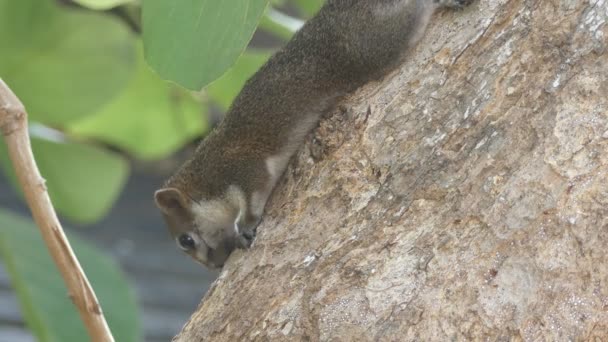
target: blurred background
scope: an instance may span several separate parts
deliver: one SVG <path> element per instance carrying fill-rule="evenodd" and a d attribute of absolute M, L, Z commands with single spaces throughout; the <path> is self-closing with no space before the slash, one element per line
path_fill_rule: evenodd
<path fill-rule="evenodd" d="M 65 229 L 99 248 L 103 254 L 113 259 L 118 263 L 135 295 L 135 300 L 139 308 L 139 319 L 146 341 L 168 341 L 176 334 L 197 306 L 216 274 L 201 267 L 180 251 L 169 237 L 160 215 L 154 205 L 151 195 L 164 179 L 158 174 L 148 172 L 147 168 L 134 167 L 119 197 L 108 214 L 94 224 L 82 225 L 62 219 Z M 0 266 L 0 341 L 36 341 L 24 324 L 24 319 L 5 267 Z M 0 207 L 28 218 L 29 212 L 18 194 L 13 190 L 5 177 L 0 177 Z M 95 290 L 98 283 L 91 280 Z M 30 248 L 30 246 L 19 246 L 19 248 Z M 39 252 L 46 253 L 46 249 Z"/>
<path fill-rule="evenodd" d="M 171 239 L 153 202 L 153 194 L 222 117 L 246 80 L 321 6 L 323 0 L 249 0 L 215 1 L 193 0 L 180 2 L 149 0 L 0 0 L 0 76 L 27 106 L 34 154 L 56 209 L 78 257 L 98 296 L 111 329 L 117 341 L 166 341 L 171 339 L 185 323 L 217 275 L 201 267 L 180 251 Z M 88 338 L 24 203 L 3 140 L 0 151 L 0 341 L 84 341 Z"/>

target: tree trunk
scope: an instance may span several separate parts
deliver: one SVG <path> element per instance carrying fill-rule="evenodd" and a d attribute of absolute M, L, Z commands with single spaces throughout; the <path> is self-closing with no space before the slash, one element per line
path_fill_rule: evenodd
<path fill-rule="evenodd" d="M 573 340 L 605 340 L 608 336 L 608 57 L 608 0 L 481 0 L 462 12 L 438 11 L 427 34 L 403 66 L 379 83 L 369 84 L 348 99 L 319 128 L 294 160 L 274 194 L 252 250 L 235 254 L 175 341 L 320 341 Z"/>

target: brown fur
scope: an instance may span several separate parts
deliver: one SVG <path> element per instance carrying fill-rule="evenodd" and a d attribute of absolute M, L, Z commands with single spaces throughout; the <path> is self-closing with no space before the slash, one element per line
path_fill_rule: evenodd
<path fill-rule="evenodd" d="M 267 158 L 281 154 L 291 156 L 325 111 L 333 107 L 342 95 L 349 93 L 369 81 L 381 77 L 401 63 L 407 51 L 424 29 L 433 7 L 440 5 L 463 5 L 470 1 L 446 0 L 328 0 L 316 16 L 307 22 L 286 46 L 275 54 L 245 85 L 221 123 L 200 145 L 192 157 L 166 183 L 166 188 L 174 188 L 193 203 L 225 197 L 229 186 L 236 186 L 244 193 L 247 201 L 251 201 L 254 192 L 267 189 L 269 194 L 277 180 L 272 180 L 267 168 Z M 252 214 L 252 208 L 250 203 L 244 213 L 246 225 L 257 225 L 259 218 Z M 425 14 L 427 19 L 420 19 Z"/>

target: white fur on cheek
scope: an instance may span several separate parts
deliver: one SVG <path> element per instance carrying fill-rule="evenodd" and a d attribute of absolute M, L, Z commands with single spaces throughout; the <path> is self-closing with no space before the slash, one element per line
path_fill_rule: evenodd
<path fill-rule="evenodd" d="M 209 247 L 214 248 L 218 247 L 224 234 L 226 233 L 225 229 L 232 229 L 235 214 L 232 205 L 224 199 L 210 200 L 197 202 L 193 203 L 191 210 L 195 227 L 195 232 Z"/>
<path fill-rule="evenodd" d="M 203 200 L 193 203 L 191 209 L 194 219 L 194 223 L 199 233 L 205 240 L 210 247 L 215 248 L 219 245 L 221 239 L 233 231 L 238 235 L 239 234 L 238 223 L 247 210 L 247 204 L 245 195 L 239 187 L 232 185 L 227 190 L 225 194 L 217 199 Z"/>

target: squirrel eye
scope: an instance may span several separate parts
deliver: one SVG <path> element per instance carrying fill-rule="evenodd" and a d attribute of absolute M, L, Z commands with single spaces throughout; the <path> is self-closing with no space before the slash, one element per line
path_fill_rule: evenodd
<path fill-rule="evenodd" d="M 178 236 L 177 240 L 179 247 L 185 251 L 189 251 L 194 250 L 196 246 L 196 242 L 195 241 L 189 234 L 185 233 Z"/>

